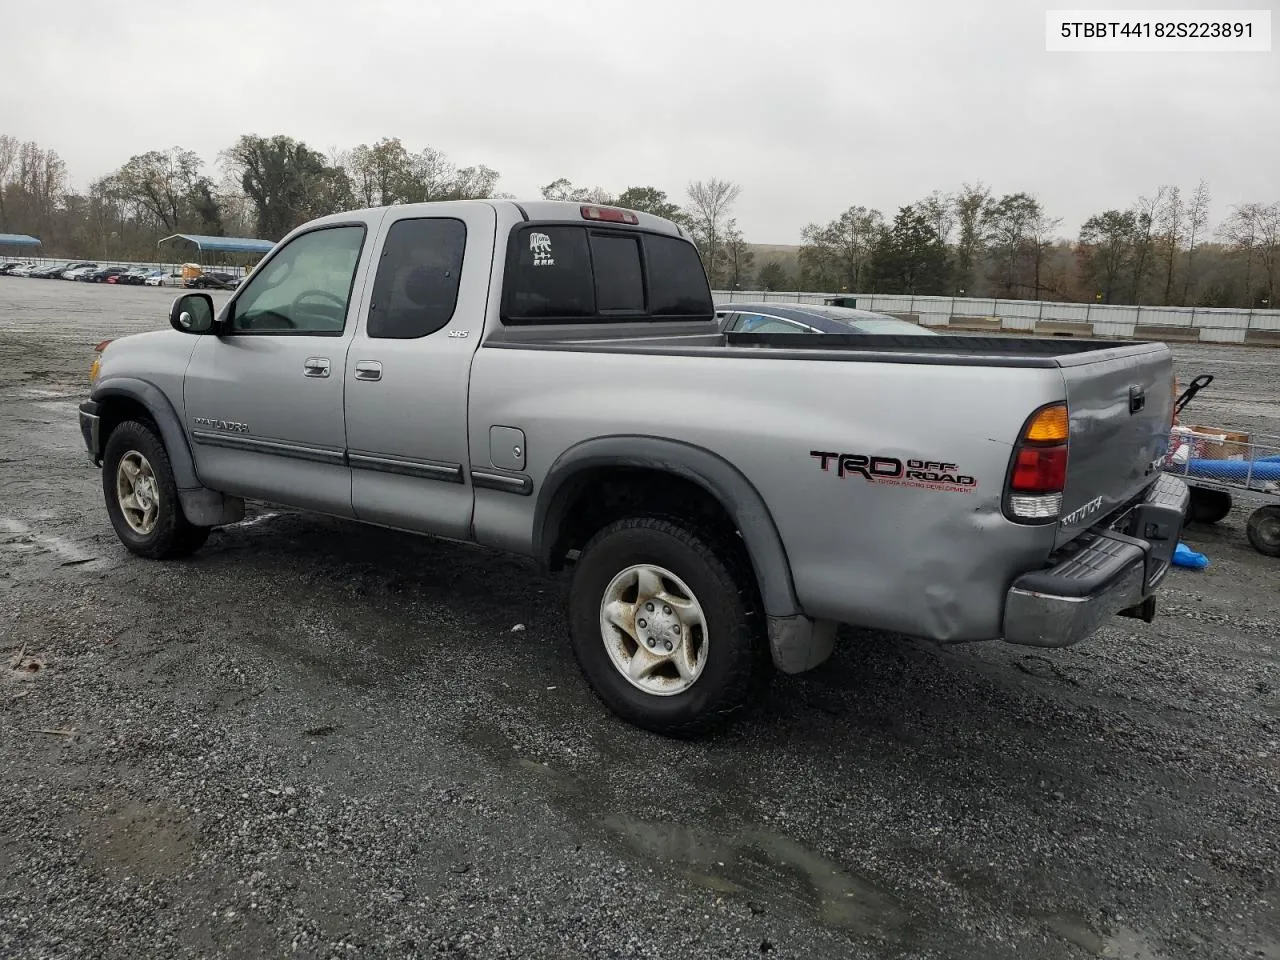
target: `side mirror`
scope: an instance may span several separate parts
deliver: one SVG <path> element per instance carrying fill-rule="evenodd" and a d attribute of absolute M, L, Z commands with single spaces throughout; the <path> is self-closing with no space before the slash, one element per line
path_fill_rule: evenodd
<path fill-rule="evenodd" d="M 178 297 L 173 301 L 170 311 L 170 322 L 172 327 L 180 332 L 192 334 L 206 334 L 212 330 L 214 322 L 214 310 L 211 296 L 204 293 L 190 293 Z"/>

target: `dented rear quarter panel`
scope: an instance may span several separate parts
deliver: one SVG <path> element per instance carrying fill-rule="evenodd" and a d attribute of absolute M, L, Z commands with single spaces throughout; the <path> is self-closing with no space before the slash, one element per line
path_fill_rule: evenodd
<path fill-rule="evenodd" d="M 782 537 L 800 606 L 810 616 L 951 641 L 998 638 L 1005 594 L 1015 576 L 1040 566 L 1053 547 L 1056 525 L 1025 526 L 1004 519 L 1000 501 L 1014 443 L 1028 415 L 1037 407 L 1065 397 L 1060 369 L 775 359 L 759 353 L 723 348 L 692 357 L 484 347 L 477 352 L 471 373 L 471 450 L 487 450 L 490 424 L 516 425 L 526 433 L 526 471 L 539 489 L 560 453 L 591 438 L 629 435 L 666 437 L 704 448 L 736 466 L 762 496 Z M 977 482 L 971 490 L 872 482 L 854 474 L 841 477 L 836 460 L 825 471 L 814 451 L 949 463 Z M 474 526 L 478 541 L 526 551 L 534 539 L 532 499 L 477 489 Z"/>

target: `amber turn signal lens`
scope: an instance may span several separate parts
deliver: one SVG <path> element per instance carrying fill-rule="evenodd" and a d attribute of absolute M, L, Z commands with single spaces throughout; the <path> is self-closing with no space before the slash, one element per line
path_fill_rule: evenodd
<path fill-rule="evenodd" d="M 1066 404 L 1056 404 L 1041 410 L 1027 426 L 1023 440 L 1035 442 L 1058 443 L 1067 441 L 1069 432 L 1069 419 Z"/>

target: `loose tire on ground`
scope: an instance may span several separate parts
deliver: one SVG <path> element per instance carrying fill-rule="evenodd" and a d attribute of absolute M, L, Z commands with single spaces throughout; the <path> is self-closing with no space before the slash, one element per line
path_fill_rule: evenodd
<path fill-rule="evenodd" d="M 621 718 L 650 731 L 674 737 L 694 737 L 720 727 L 763 692 L 772 673 L 763 614 L 749 566 L 734 544 L 717 543 L 715 537 L 676 520 L 647 517 L 618 520 L 598 532 L 584 547 L 576 563 L 570 588 L 569 619 L 573 649 L 586 679 L 599 698 Z"/>
<path fill-rule="evenodd" d="M 1249 540 L 1257 551 L 1267 556 L 1280 557 L 1280 505 L 1268 505 L 1255 510 L 1248 519 L 1246 531 Z"/>
<path fill-rule="evenodd" d="M 189 555 L 201 547 L 209 536 L 210 528 L 192 525 L 182 512 L 172 468 L 161 438 L 151 424 L 136 419 L 120 423 L 110 434 L 105 447 L 102 471 L 103 492 L 109 517 L 119 539 L 134 554 L 150 559 L 170 559 Z"/>
<path fill-rule="evenodd" d="M 1226 518 L 1231 511 L 1233 503 L 1231 495 L 1227 491 L 1215 490 L 1197 487 L 1192 487 L 1190 491 L 1190 504 L 1187 519 L 1198 524 L 1215 524 Z"/>

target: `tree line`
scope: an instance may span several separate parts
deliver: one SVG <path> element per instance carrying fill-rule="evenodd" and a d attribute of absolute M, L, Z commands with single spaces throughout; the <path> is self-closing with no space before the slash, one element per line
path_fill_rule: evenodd
<path fill-rule="evenodd" d="M 891 217 L 869 207 L 852 205 L 829 222 L 805 225 L 799 249 L 753 247 L 742 235 L 733 212 L 742 189 L 730 181 L 713 178 L 689 183 L 681 199 L 652 186 L 632 186 L 617 192 L 560 178 L 541 188 L 544 198 L 623 206 L 676 220 L 697 243 L 713 287 L 720 289 L 808 290 L 1239 307 L 1274 307 L 1280 278 L 1280 202 L 1239 204 L 1217 225 L 1209 221 L 1210 191 L 1203 180 L 1190 191 L 1164 184 L 1124 209 L 1109 209 L 1088 217 L 1074 240 L 1059 236 L 1060 218 L 1051 216 L 1036 196 L 1025 192 L 997 195 L 981 181 L 901 206 Z M 193 151 L 175 147 L 138 154 L 82 191 L 70 189 L 65 162 L 51 149 L 0 134 L 0 232 L 35 234 L 51 254 L 108 259 L 155 259 L 157 239 L 179 232 L 277 239 L 308 219 L 343 209 L 438 200 L 502 197 L 499 172 L 485 165 L 459 166 L 434 147 L 413 151 L 396 137 L 325 152 L 289 136 L 242 135 L 209 166 Z"/>
<path fill-rule="evenodd" d="M 762 266 L 758 280 L 767 289 L 792 289 L 1139 304 L 1274 308 L 1280 279 L 1280 202 L 1237 204 L 1219 225 L 1210 224 L 1210 186 L 1203 180 L 1191 191 L 1164 184 L 1124 209 L 1109 209 L 1088 217 L 1073 241 L 1057 234 L 1062 219 L 1051 216 L 1034 194 L 1021 192 L 997 196 L 984 183 L 966 184 L 952 193 L 934 192 L 921 200 L 900 207 L 890 222 L 880 211 L 854 205 L 826 224 L 808 224 L 794 264 L 778 259 Z"/>
<path fill-rule="evenodd" d="M 441 151 L 429 146 L 413 152 L 396 137 L 350 148 L 322 151 L 286 135 L 264 137 L 247 133 L 219 154 L 217 165 L 210 169 L 196 152 L 178 147 L 137 154 L 116 170 L 91 182 L 84 193 L 69 188 L 66 164 L 53 149 L 0 134 L 0 233 L 27 233 L 39 237 L 46 251 L 64 256 L 151 260 L 159 239 L 177 233 L 257 237 L 274 241 L 309 219 L 345 209 L 406 203 L 510 196 L 498 191 L 499 173 L 486 165 L 458 166 Z M 615 195 L 599 187 L 583 188 L 561 178 L 541 188 L 544 198 L 626 206 L 679 221 L 697 242 L 714 284 L 747 280 L 753 256 L 729 212 L 740 190 L 736 185 L 713 179 L 689 184 L 685 204 L 676 203 L 655 186 L 632 186 Z"/>

